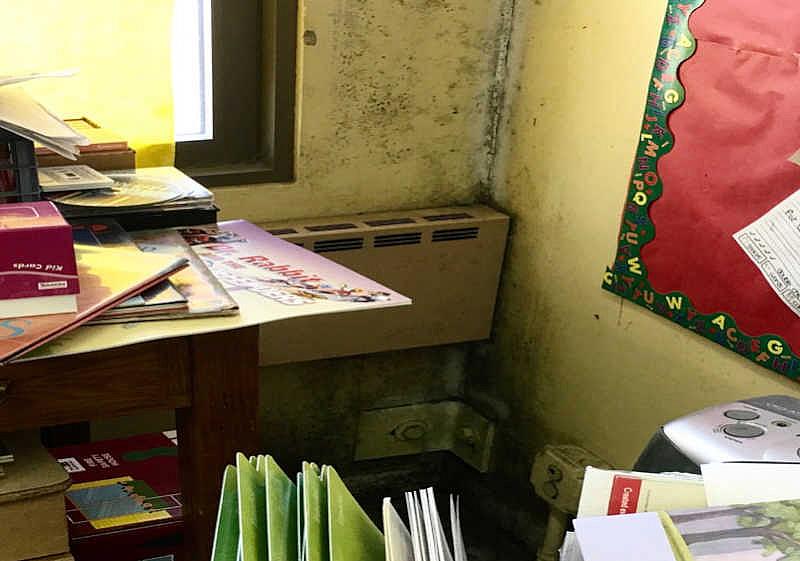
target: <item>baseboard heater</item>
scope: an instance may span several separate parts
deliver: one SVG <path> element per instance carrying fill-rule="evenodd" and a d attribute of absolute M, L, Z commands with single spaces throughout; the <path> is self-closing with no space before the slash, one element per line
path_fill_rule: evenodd
<path fill-rule="evenodd" d="M 486 339 L 490 335 L 494 308 L 509 227 L 509 217 L 486 206 L 477 205 L 407 211 L 386 212 L 261 224 L 268 232 L 323 255 L 412 298 L 413 306 L 294 319 L 266 325 L 261 329 L 261 365 L 278 364 Z"/>

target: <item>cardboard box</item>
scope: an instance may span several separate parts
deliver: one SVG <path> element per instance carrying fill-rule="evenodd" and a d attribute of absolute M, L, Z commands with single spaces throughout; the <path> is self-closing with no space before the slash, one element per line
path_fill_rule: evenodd
<path fill-rule="evenodd" d="M 0 317 L 18 317 L 22 315 L 38 315 L 39 304 L 43 305 L 41 313 L 62 313 L 76 310 L 74 295 L 79 292 L 77 268 L 70 226 L 51 202 L 42 201 L 0 205 L 0 247 L 8 249 L 0 252 Z M 15 313 L 13 300 L 29 300 L 21 311 L 30 313 Z M 68 302 L 72 301 L 71 309 L 62 309 Z"/>
<path fill-rule="evenodd" d="M 69 528 L 70 549 L 76 561 L 140 561 L 162 557 L 180 559 L 183 537 L 183 523 L 178 471 L 177 444 L 169 436 L 157 433 L 122 439 L 97 442 L 54 449 L 50 452 L 72 476 L 73 484 L 66 492 L 67 521 Z"/>
<path fill-rule="evenodd" d="M 64 492 L 70 483 L 68 475 L 40 443 L 36 433 L 3 435 L 3 440 L 15 457 L 15 462 L 4 465 L 5 475 L 0 481 L 0 561 L 15 561 L 68 553 L 68 536 L 64 505 Z"/>

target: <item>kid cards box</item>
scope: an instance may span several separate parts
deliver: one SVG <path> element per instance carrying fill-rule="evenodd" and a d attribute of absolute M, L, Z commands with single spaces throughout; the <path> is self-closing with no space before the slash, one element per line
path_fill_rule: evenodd
<path fill-rule="evenodd" d="M 0 204 L 0 296 L 0 318 L 72 312 L 76 311 L 76 294 L 80 291 L 71 228 L 51 202 L 42 201 L 26 203 Z"/>

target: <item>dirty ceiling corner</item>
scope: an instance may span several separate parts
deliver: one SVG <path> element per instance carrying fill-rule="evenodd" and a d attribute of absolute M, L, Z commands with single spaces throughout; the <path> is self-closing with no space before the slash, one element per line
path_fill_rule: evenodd
<path fill-rule="evenodd" d="M 486 138 L 486 146 L 487 164 L 485 180 L 479 192 L 479 199 L 483 202 L 490 202 L 494 185 L 501 123 L 506 111 L 506 101 L 508 84 L 510 76 L 509 67 L 509 59 L 512 45 L 515 17 L 518 13 L 517 0 L 505 0 L 501 6 L 501 14 L 498 27 L 494 66 L 494 73 L 489 94 L 488 112 L 489 118 L 487 123 Z"/>

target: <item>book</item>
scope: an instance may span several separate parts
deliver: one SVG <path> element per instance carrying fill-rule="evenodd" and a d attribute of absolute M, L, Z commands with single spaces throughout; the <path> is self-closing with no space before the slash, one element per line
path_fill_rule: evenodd
<path fill-rule="evenodd" d="M 189 264 L 186 268 L 171 277 L 170 281 L 178 292 L 187 302 L 187 309 L 182 313 L 173 313 L 163 318 L 196 317 L 205 317 L 227 315 L 234 315 L 238 313 L 238 305 L 204 263 L 196 254 L 176 230 L 165 229 L 133 232 L 131 238 L 141 251 L 186 258 Z"/>
<path fill-rule="evenodd" d="M 644 559 L 659 561 L 792 561 L 800 556 L 800 537 L 796 529 L 800 514 L 800 500 L 783 500 L 756 504 L 706 508 L 702 509 L 576 519 L 575 528 L 583 558 L 587 561 L 640 561 Z"/>
<path fill-rule="evenodd" d="M 77 309 L 77 294 L 80 289 L 76 260 L 72 240 L 71 228 L 52 203 L 41 201 L 38 202 L 5 204 L 0 205 L 0 247 L 14 248 L 14 251 L 0 251 L 0 318 L 65 313 L 74 313 Z"/>
<path fill-rule="evenodd" d="M 186 259 L 153 254 L 137 253 L 125 249 L 101 248 L 76 244 L 75 249 L 81 291 L 77 298 L 77 312 L 71 313 L 9 319 L 0 323 L 0 364 L 12 361 L 62 334 L 74 329 L 125 300 L 160 282 L 187 265 Z"/>
<path fill-rule="evenodd" d="M 690 474 L 658 474 L 599 469 L 589 466 L 585 472 L 578 508 L 578 517 L 629 514 L 639 512 L 651 512 L 670 509 L 697 508 L 706 506 L 706 494 L 702 477 Z"/>
<path fill-rule="evenodd" d="M 245 221 L 237 220 L 210 226 L 178 229 L 184 238 L 228 292 L 244 291 L 257 295 L 267 303 L 273 306 L 294 308 L 292 317 L 303 315 L 303 308 L 308 308 L 308 313 L 315 313 L 312 308 L 324 308 L 326 304 L 346 303 L 354 307 L 362 306 L 371 308 L 402 305 L 410 303 L 409 299 L 343 266 L 268 233 L 257 226 Z M 335 306 L 337 311 L 341 311 L 341 306 Z"/>
<path fill-rule="evenodd" d="M 791 500 L 800 499 L 800 463 L 788 463 L 732 462 L 730 463 L 714 463 L 701 465 L 701 471 L 703 476 L 708 506 L 720 506 L 766 502 L 780 500 Z"/>
<path fill-rule="evenodd" d="M 39 169 L 40 168 L 69 165 L 74 164 L 86 165 L 98 171 L 112 171 L 131 170 L 136 167 L 135 158 L 136 152 L 129 148 L 125 150 L 102 151 L 96 152 L 82 152 L 76 156 L 75 160 L 71 160 L 54 153 L 42 154 L 37 153 L 36 158 Z"/>
<path fill-rule="evenodd" d="M 166 314 L 184 312 L 188 309 L 187 299 L 176 289 L 171 280 L 165 280 L 135 296 L 128 299 L 94 319 L 89 323 L 116 322 L 132 321 L 128 318 L 134 318 L 156 316 L 162 317 Z M 73 228 L 73 238 L 75 242 L 100 247 L 109 247 L 128 250 L 138 253 L 142 252 L 129 234 L 125 231 L 113 220 L 98 221 L 86 220 L 77 220 L 72 222 Z"/>
<path fill-rule="evenodd" d="M 78 148 L 81 155 L 89 153 L 116 151 L 124 151 L 129 148 L 127 140 L 119 134 L 101 126 L 87 117 L 65 119 L 64 122 L 74 130 L 88 139 L 89 143 Z M 44 146 L 38 145 L 35 149 L 37 156 L 45 156 L 53 154 L 53 151 Z"/>
<path fill-rule="evenodd" d="M 83 443 L 53 448 L 49 452 L 70 476 L 72 483 L 63 500 L 66 505 L 66 519 L 71 551 L 82 561 L 100 561 L 108 558 L 108 551 L 115 551 L 115 561 L 136 561 L 174 554 L 180 550 L 183 525 L 183 500 L 180 488 L 177 444 L 165 433 L 151 433 L 117 439 Z"/>
<path fill-rule="evenodd" d="M 110 187 L 114 183 L 112 179 L 85 165 L 67 165 L 38 169 L 38 177 L 41 190 L 46 193 L 97 189 Z"/>

